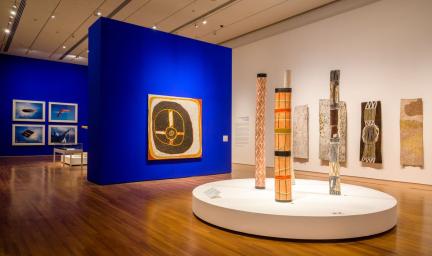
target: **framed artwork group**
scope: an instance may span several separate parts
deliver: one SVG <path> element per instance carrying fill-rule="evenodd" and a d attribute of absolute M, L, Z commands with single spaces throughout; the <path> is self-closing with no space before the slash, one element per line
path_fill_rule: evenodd
<path fill-rule="evenodd" d="M 34 122 L 46 122 L 46 113 L 45 109 L 46 105 L 44 101 L 22 100 L 17 100 L 13 100 L 12 115 L 12 120 L 15 122 L 33 122 L 31 123 L 22 124 L 12 123 L 12 146 L 36 146 L 45 145 L 45 124 L 31 124 Z M 55 123 L 78 123 L 78 104 L 73 103 L 49 102 L 48 105 L 48 121 Z M 48 145 L 69 145 L 78 143 L 78 125 L 60 125 L 54 124 L 52 125 L 48 125 Z"/>

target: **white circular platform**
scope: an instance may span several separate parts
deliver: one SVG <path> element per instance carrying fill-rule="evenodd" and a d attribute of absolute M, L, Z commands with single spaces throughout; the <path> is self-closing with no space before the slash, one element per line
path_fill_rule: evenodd
<path fill-rule="evenodd" d="M 296 239 L 342 239 L 368 236 L 384 232 L 395 226 L 397 222 L 397 200 L 386 193 L 364 187 L 345 184 L 341 185 L 342 196 L 328 195 L 328 182 L 315 180 L 308 180 L 296 179 L 296 183 L 293 187 L 293 201 L 289 203 L 275 202 L 274 197 L 274 179 L 266 179 L 266 190 L 254 189 L 255 179 L 233 179 L 207 183 L 194 188 L 192 206 L 194 214 L 199 218 L 211 224 L 227 229 L 250 234 L 270 237 Z M 219 190 L 219 195 L 215 197 Z"/>

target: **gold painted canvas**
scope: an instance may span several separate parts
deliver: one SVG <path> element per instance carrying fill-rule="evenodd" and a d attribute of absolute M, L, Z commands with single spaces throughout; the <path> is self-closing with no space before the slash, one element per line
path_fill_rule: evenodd
<path fill-rule="evenodd" d="M 400 161 L 402 166 L 418 166 L 423 167 L 424 163 L 423 142 L 423 106 L 422 99 L 401 99 L 400 120 Z"/>
<path fill-rule="evenodd" d="M 148 160 L 176 159 L 197 158 L 202 157 L 202 130 L 201 126 L 202 114 L 201 100 L 197 99 L 155 95 L 148 95 Z"/>

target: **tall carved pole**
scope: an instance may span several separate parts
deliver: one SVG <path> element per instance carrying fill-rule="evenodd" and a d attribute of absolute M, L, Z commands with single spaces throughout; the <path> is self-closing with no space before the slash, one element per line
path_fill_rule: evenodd
<path fill-rule="evenodd" d="M 340 141 L 338 128 L 339 112 L 339 86 L 340 70 L 332 70 L 330 74 L 330 137 L 329 160 L 330 171 L 329 176 L 329 189 L 331 195 L 341 195 L 340 180 L 340 172 L 339 155 L 339 151 Z"/>
<path fill-rule="evenodd" d="M 275 200 L 279 202 L 288 202 L 292 201 L 292 176 L 291 153 L 292 144 L 291 135 L 291 93 L 292 89 L 289 86 L 290 75 L 288 70 L 285 77 L 284 88 L 275 88 L 275 121 L 274 125 L 275 129 L 275 156 L 274 160 L 275 178 Z"/>
<path fill-rule="evenodd" d="M 267 75 L 264 73 L 257 74 L 256 97 L 256 115 L 255 138 L 255 188 L 260 189 L 265 189 L 265 179 L 266 175 L 265 158 L 265 107 L 266 85 Z"/>

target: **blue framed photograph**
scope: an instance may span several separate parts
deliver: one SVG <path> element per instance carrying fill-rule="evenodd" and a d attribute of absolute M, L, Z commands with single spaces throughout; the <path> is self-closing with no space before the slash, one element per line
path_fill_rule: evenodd
<path fill-rule="evenodd" d="M 40 101 L 18 100 L 13 100 L 13 104 L 12 119 L 14 121 L 21 121 L 40 122 L 44 122 L 45 120 L 45 103 L 44 101 Z"/>
<path fill-rule="evenodd" d="M 45 145 L 45 125 L 23 124 L 13 124 L 12 127 L 12 145 L 15 146 L 26 146 L 41 145 Z"/>
<path fill-rule="evenodd" d="M 77 144 L 78 140 L 78 130 L 77 126 L 63 125 L 49 125 L 48 132 L 48 144 L 51 145 L 68 145 Z"/>
<path fill-rule="evenodd" d="M 79 122 L 78 121 L 78 104 L 71 103 L 53 102 L 49 102 L 49 122 L 73 123 Z"/>

